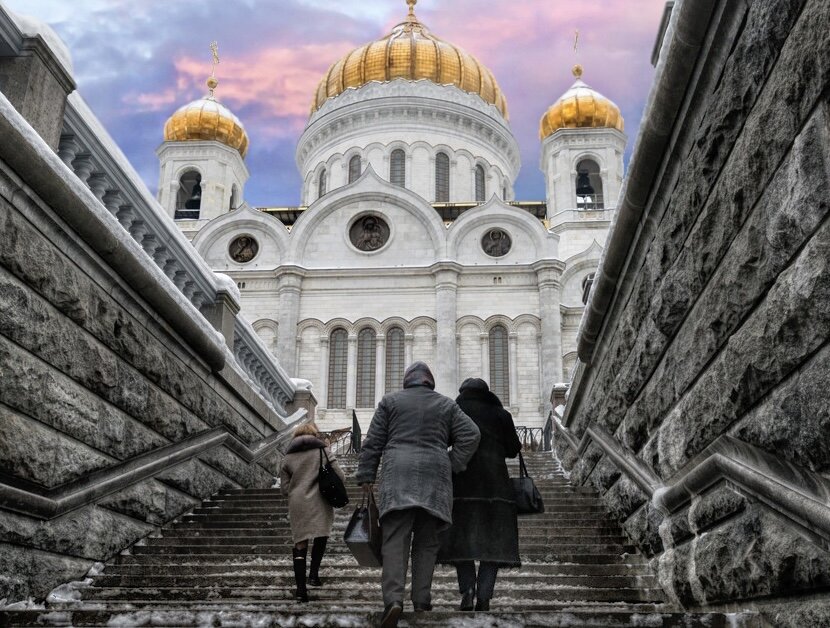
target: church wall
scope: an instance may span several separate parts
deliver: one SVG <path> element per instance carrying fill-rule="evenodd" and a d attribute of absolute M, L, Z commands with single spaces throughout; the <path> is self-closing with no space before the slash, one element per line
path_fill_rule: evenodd
<path fill-rule="evenodd" d="M 519 408 L 513 419 L 517 425 L 525 425 L 531 427 L 540 426 L 543 419 L 541 412 L 543 398 L 540 394 L 541 385 L 539 355 L 539 337 L 540 331 L 539 324 L 526 322 L 517 325 L 517 356 L 516 363 L 518 387 L 517 397 L 510 405 Z"/>
<path fill-rule="evenodd" d="M 827 42 L 830 4 L 821 0 L 766 0 L 749 3 L 684 3 L 674 6 L 673 27 L 683 20 L 682 37 L 664 44 L 651 110 L 647 112 L 637 146 L 629 175 L 632 203 L 623 203 L 621 211 L 634 212 L 636 199 L 648 200 L 632 229 L 612 235 L 616 261 L 629 257 L 625 267 L 604 269 L 610 278 L 623 273 L 608 289 L 618 292 L 605 310 L 598 340 L 580 347 L 581 364 L 557 438 L 557 450 L 575 482 L 596 487 L 636 543 L 649 556 L 669 597 L 687 607 L 762 609 L 773 626 L 830 625 L 827 604 L 805 595 L 825 591 L 830 582 L 830 476 L 828 362 L 830 323 L 830 52 Z M 576 446 L 590 428 L 602 436 L 580 456 Z M 674 93 L 683 98 L 675 104 L 664 96 Z M 669 143 L 658 145 L 657 132 Z"/>
<path fill-rule="evenodd" d="M 488 379 L 487 374 L 484 370 L 482 359 L 483 349 L 482 345 L 486 340 L 482 341 L 483 332 L 479 324 L 462 324 L 458 332 L 458 381 L 462 383 L 465 379 L 474 377 L 479 378 Z"/>
<path fill-rule="evenodd" d="M 410 212 L 395 205 L 384 203 L 382 197 L 355 201 L 319 216 L 310 217 L 314 222 L 313 230 L 303 242 L 298 242 L 297 263 L 306 268 L 358 268 L 430 265 L 436 260 L 435 244 L 425 223 Z M 381 214 L 389 227 L 391 237 L 382 249 L 369 253 L 357 250 L 349 239 L 348 232 L 352 221 L 365 213 Z"/>

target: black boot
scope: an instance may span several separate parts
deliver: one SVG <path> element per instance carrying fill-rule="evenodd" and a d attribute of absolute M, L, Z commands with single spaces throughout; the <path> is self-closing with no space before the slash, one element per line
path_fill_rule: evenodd
<path fill-rule="evenodd" d="M 309 601 L 306 586 L 306 564 L 307 548 L 300 549 L 292 548 L 294 574 L 296 584 L 295 599 L 300 602 L 304 603 Z"/>
<path fill-rule="evenodd" d="M 482 611 L 486 612 L 490 610 L 490 599 L 477 599 L 475 606 L 475 611 Z"/>
<path fill-rule="evenodd" d="M 323 585 L 319 577 L 319 570 L 321 563 L 327 544 L 328 537 L 316 537 L 313 542 L 308 580 L 308 584 L 312 586 L 319 587 Z"/>
<path fill-rule="evenodd" d="M 460 608 L 461 611 L 472 611 L 474 608 L 475 591 L 472 587 L 462 593 Z"/>

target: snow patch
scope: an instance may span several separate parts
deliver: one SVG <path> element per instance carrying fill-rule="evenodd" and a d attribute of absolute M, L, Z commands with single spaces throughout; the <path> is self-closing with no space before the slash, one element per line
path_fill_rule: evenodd
<path fill-rule="evenodd" d="M 81 581 L 76 581 L 60 585 L 50 592 L 46 599 L 47 604 L 55 604 L 76 603 L 80 601 L 82 596 L 82 590 L 88 588 L 93 582 L 92 578 L 86 578 Z"/>
<path fill-rule="evenodd" d="M 0 599 L 0 610 L 8 611 L 23 610 L 45 610 L 45 605 L 42 603 L 37 603 L 30 597 L 25 600 L 7 604 L 7 598 Z"/>

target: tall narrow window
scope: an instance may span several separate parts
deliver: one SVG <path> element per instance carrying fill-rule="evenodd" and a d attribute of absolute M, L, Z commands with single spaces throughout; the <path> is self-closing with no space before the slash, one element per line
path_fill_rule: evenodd
<path fill-rule="evenodd" d="M 376 349 L 376 335 L 374 330 L 370 328 L 363 328 L 358 335 L 356 398 L 356 406 L 360 408 L 374 408 L 375 398 Z"/>
<path fill-rule="evenodd" d="M 398 327 L 393 327 L 387 331 L 386 340 L 386 359 L 385 382 L 385 393 L 389 393 L 398 391 L 402 389 L 402 382 L 405 369 L 405 340 L 404 331 Z"/>
<path fill-rule="evenodd" d="M 576 189 L 577 205 L 578 209 L 590 210 L 603 209 L 604 205 L 603 185 L 599 166 L 596 162 L 590 159 L 583 159 L 577 165 Z"/>
<path fill-rule="evenodd" d="M 345 329 L 339 328 L 331 332 L 329 352 L 328 403 L 328 408 L 346 408 L 346 395 L 348 348 L 348 337 Z"/>
<path fill-rule="evenodd" d="M 326 194 L 326 180 L 327 172 L 325 168 L 319 173 L 318 186 L 318 198 L 320 198 Z"/>
<path fill-rule="evenodd" d="M 390 182 L 394 185 L 405 187 L 405 152 L 401 149 L 397 149 L 392 151 L 390 158 Z"/>
<path fill-rule="evenodd" d="M 446 153 L 441 152 L 436 155 L 435 162 L 435 175 L 436 197 L 436 202 L 449 202 L 450 194 L 450 184 L 449 171 L 450 169 L 449 158 Z"/>
<path fill-rule="evenodd" d="M 485 202 L 485 172 L 483 166 L 477 165 L 475 169 L 475 200 L 478 202 Z"/>
<path fill-rule="evenodd" d="M 179 188 L 177 196 L 174 219 L 181 219 L 194 220 L 199 219 L 200 213 L 202 190 L 201 185 L 202 177 L 197 171 L 188 171 L 182 175 L 179 181 Z"/>
<path fill-rule="evenodd" d="M 348 183 L 352 183 L 356 181 L 360 178 L 361 172 L 361 159 L 359 155 L 355 155 L 350 159 L 349 164 Z"/>
<path fill-rule="evenodd" d="M 490 388 L 499 398 L 505 406 L 509 406 L 509 354 L 507 329 L 502 325 L 496 325 L 489 332 L 490 383 Z"/>

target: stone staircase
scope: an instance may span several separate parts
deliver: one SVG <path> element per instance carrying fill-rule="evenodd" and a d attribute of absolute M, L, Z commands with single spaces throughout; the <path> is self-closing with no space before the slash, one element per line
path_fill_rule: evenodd
<path fill-rule="evenodd" d="M 149 538 L 113 560 L 81 593 L 81 601 L 52 605 L 44 611 L 0 612 L 0 625 L 127 626 L 372 626 L 378 622 L 381 603 L 379 569 L 358 568 L 341 539 L 353 506 L 336 511 L 335 527 L 321 573 L 323 588 L 310 588 L 311 603 L 299 605 L 292 598 L 291 545 L 286 502 L 277 489 L 226 490 L 163 530 L 159 538 Z M 607 516 L 594 490 L 571 486 L 549 453 L 529 453 L 525 460 L 546 502 L 546 514 L 520 518 L 520 544 L 523 568 L 500 573 L 490 613 L 462 613 L 456 610 L 459 600 L 454 569 L 438 566 L 434 583 L 434 612 L 415 615 L 407 599 L 400 626 L 705 626 L 709 628 L 763 625 L 756 616 L 712 613 L 692 614 L 676 611 L 668 604 L 646 561 L 627 542 L 620 527 Z M 348 476 L 352 476 L 357 460 L 350 455 L 339 458 Z M 359 488 L 352 482 L 349 486 L 353 503 L 359 499 Z M 517 463 L 511 462 L 511 474 L 517 474 Z"/>

